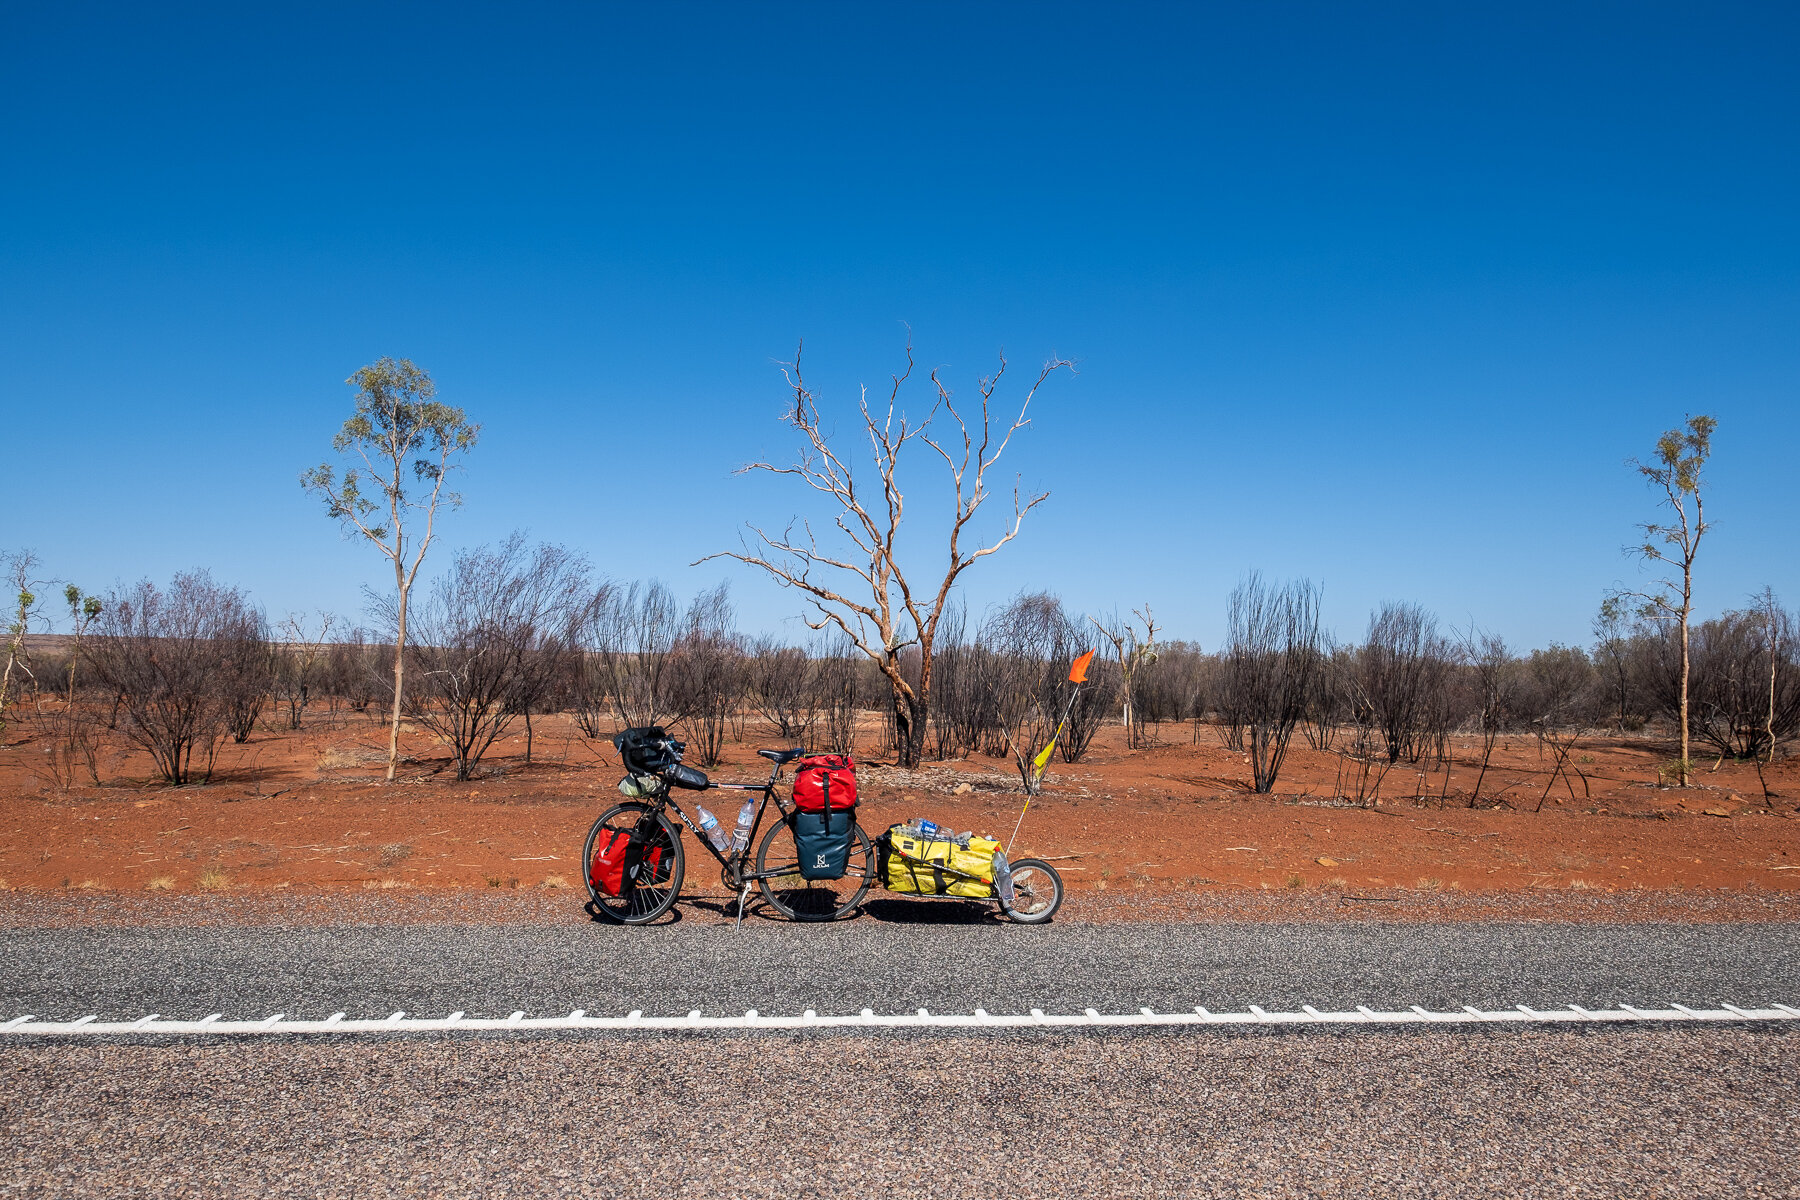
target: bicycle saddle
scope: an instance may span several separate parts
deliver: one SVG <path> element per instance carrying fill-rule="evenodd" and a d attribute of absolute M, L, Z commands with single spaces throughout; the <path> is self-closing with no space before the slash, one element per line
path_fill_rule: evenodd
<path fill-rule="evenodd" d="M 791 749 L 777 750 L 762 749 L 757 751 L 759 755 L 779 764 L 783 764 L 805 755 L 807 751 L 803 748 L 796 747 Z"/>

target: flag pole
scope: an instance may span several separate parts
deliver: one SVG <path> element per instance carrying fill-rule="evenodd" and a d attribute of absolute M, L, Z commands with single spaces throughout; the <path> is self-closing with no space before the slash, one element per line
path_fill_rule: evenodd
<path fill-rule="evenodd" d="M 1033 786 L 1040 784 L 1052 753 L 1066 726 L 1081 684 L 1085 682 L 1087 670 L 1096 652 L 1091 650 L 1079 656 L 1072 663 L 1068 679 L 1075 685 L 1065 706 L 1065 711 L 1052 737 L 1034 762 L 1031 780 Z M 1005 851 L 1009 856 L 1033 797 L 1033 791 L 1028 787 L 1026 798 L 1012 836 L 1008 840 Z"/>

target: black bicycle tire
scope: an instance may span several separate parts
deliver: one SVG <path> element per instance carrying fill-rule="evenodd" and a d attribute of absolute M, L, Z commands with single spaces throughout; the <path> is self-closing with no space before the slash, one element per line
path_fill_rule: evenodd
<path fill-rule="evenodd" d="M 610 818 L 622 812 L 635 811 L 641 814 L 649 812 L 650 806 L 640 802 L 624 802 L 613 806 L 601 814 L 590 828 L 584 846 L 582 861 L 583 882 L 590 898 L 590 908 L 615 922 L 628 925 L 646 924 L 666 914 L 678 900 L 685 873 L 685 854 L 679 833 L 665 814 L 657 813 L 657 818 L 673 850 L 673 867 L 670 874 L 668 895 L 653 908 L 642 912 L 621 913 L 614 908 L 618 898 L 603 896 L 593 885 L 591 876 L 594 845 L 598 833 Z"/>
<path fill-rule="evenodd" d="M 791 825 L 784 819 L 773 824 L 759 845 L 756 858 L 757 887 L 765 902 L 788 919 L 803 922 L 816 922 L 840 919 L 858 907 L 866 896 L 876 869 L 876 858 L 873 843 L 857 822 L 852 821 L 852 831 L 863 852 L 866 865 L 861 886 L 851 898 L 828 916 L 799 913 L 781 901 L 770 886 L 768 879 L 761 877 L 767 869 L 767 855 L 778 834 L 785 830 L 792 837 Z"/>
<path fill-rule="evenodd" d="M 1059 909 L 1065 895 L 1064 885 L 1059 873 L 1047 863 L 1038 859 L 1022 859 L 1010 865 L 1010 869 L 1015 877 L 1024 870 L 1029 869 L 1046 874 L 1053 885 L 1054 896 L 1049 907 L 1039 912 L 1022 915 L 1010 908 L 1006 911 L 1009 918 L 1016 923 L 1027 925 L 1047 924 Z"/>

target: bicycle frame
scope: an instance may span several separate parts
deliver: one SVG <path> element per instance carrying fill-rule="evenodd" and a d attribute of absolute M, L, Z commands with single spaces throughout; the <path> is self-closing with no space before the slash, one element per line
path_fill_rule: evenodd
<path fill-rule="evenodd" d="M 745 870 L 755 849 L 763 818 L 772 800 L 782 820 L 791 816 L 790 805 L 775 789 L 784 764 L 774 761 L 769 779 L 762 784 L 710 783 L 706 790 L 729 790 L 759 792 L 762 797 L 743 849 L 726 854 L 714 847 L 697 822 L 684 810 L 671 789 L 665 784 L 657 797 L 651 801 L 648 815 L 656 815 L 670 808 L 695 836 L 696 843 L 707 851 L 719 863 L 725 879 L 734 890 L 743 890 L 760 879 L 780 878 L 792 873 L 791 869 L 782 871 L 757 872 Z"/>

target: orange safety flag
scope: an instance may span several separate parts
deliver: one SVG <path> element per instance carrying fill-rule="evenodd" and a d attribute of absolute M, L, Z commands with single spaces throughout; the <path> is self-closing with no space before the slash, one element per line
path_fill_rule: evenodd
<path fill-rule="evenodd" d="M 1078 657 L 1073 661 L 1069 677 L 1070 682 L 1078 683 L 1085 682 L 1087 671 L 1095 655 L 1096 650 L 1090 650 Z"/>

